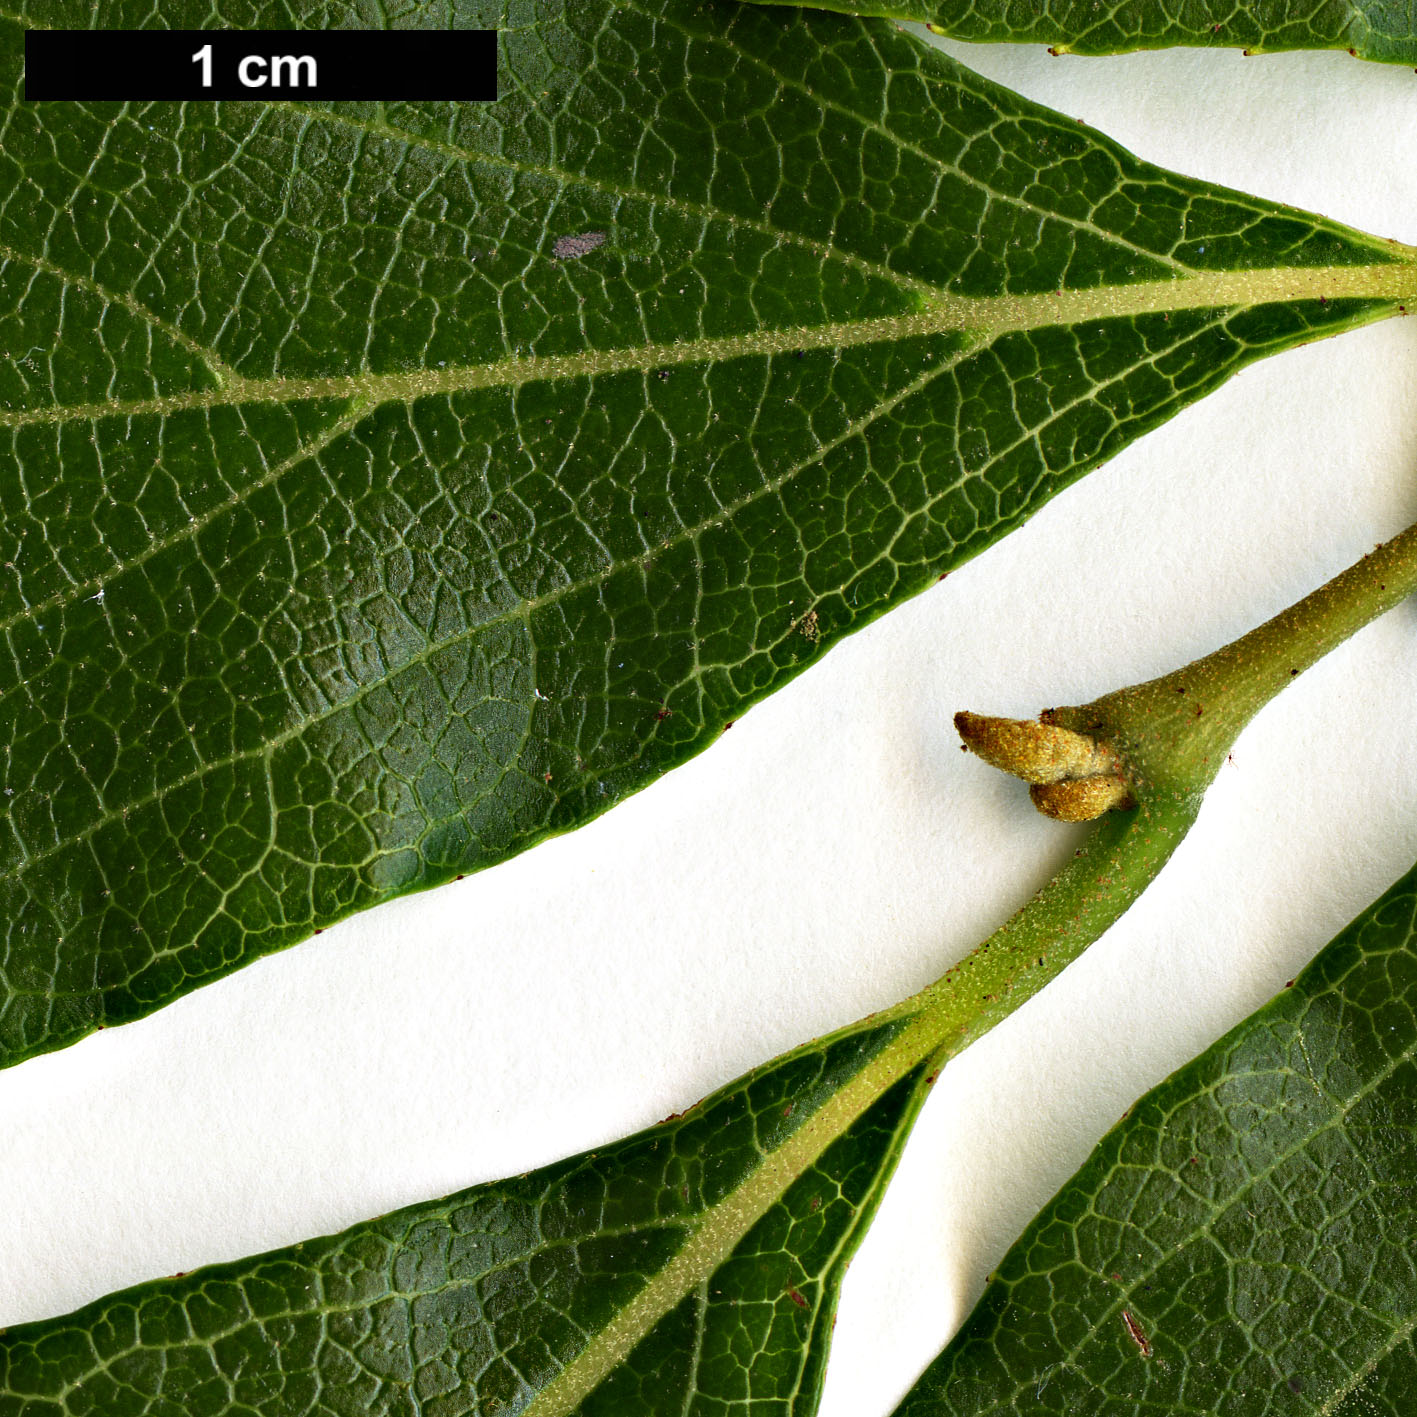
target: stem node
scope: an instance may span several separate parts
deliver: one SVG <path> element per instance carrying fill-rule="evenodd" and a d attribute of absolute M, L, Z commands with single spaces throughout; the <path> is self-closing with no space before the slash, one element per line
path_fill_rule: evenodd
<path fill-rule="evenodd" d="M 1019 720 L 959 712 L 953 720 L 965 746 L 996 768 L 1031 783 L 1030 796 L 1037 810 L 1053 819 L 1070 822 L 1093 820 L 1112 808 L 1125 808 L 1136 804 L 1115 752 L 1089 735 L 1043 721 Z"/>

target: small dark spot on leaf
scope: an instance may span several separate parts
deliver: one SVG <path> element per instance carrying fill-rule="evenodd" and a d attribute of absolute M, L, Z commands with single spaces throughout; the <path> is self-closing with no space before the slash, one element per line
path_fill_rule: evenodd
<path fill-rule="evenodd" d="M 666 707 L 661 707 L 655 715 L 655 721 L 660 722 L 672 717 L 672 711 Z"/>
<path fill-rule="evenodd" d="M 1291 668 L 1289 672 L 1291 677 L 1297 676 L 1300 671 L 1296 668 Z"/>
<path fill-rule="evenodd" d="M 1294 987 L 1295 980 L 1292 979 L 1288 981 L 1287 980 L 1284 986 L 1286 989 Z"/>
<path fill-rule="evenodd" d="M 670 379 L 671 371 L 666 368 L 657 370 L 656 371 L 656 377 L 662 381 Z"/>
<path fill-rule="evenodd" d="M 1296 1377 L 1292 1377 L 1287 1380 L 1287 1385 L 1291 1392 L 1297 1394 L 1301 1392 L 1302 1388 L 1302 1382 Z"/>
<path fill-rule="evenodd" d="M 787 1291 L 788 1297 L 799 1307 L 805 1309 L 809 1307 L 807 1301 L 796 1288 L 789 1287 Z"/>
<path fill-rule="evenodd" d="M 733 727 L 736 721 L 730 720 L 724 724 L 722 731 L 726 732 Z"/>

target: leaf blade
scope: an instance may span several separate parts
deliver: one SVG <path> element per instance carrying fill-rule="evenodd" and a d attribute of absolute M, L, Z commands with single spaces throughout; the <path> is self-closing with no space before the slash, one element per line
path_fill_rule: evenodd
<path fill-rule="evenodd" d="M 176 123 L 171 109 L 69 114 L 61 137 L 26 110 L 1 156 L 25 201 L 0 222 L 18 339 L 48 338 L 65 356 L 51 375 L 17 363 L 1 393 L 14 478 L 0 478 L 8 579 L 0 606 L 12 650 L 0 706 L 7 789 L 1 891 L 8 924 L 0 1060 L 11 1063 L 151 1009 L 358 908 L 490 863 L 593 816 L 693 752 L 840 637 L 983 548 L 1077 475 L 1262 353 L 1392 312 L 1412 259 L 1404 249 L 1148 168 L 1120 150 L 873 25 L 742 12 L 730 22 L 676 5 L 595 10 L 507 34 L 507 93 L 531 137 L 512 139 L 487 116 L 433 106 L 279 112 L 257 105 Z M 163 226 L 136 278 L 100 236 L 132 210 Z M 996 194 L 975 153 L 997 131 L 1016 195 Z M 879 143 L 908 174 L 877 193 L 864 163 Z M 101 340 L 84 345 L 82 298 L 102 305 Z M 799 153 L 802 182 L 784 187 L 775 152 Z M 609 237 L 563 259 L 555 243 L 599 231 Z M 899 84 L 898 122 L 882 133 L 882 101 Z M 708 116 L 719 165 L 697 162 Z M 1042 172 L 1072 177 L 1065 191 L 1023 181 Z M 143 174 L 124 208 L 106 189 Z"/>
<path fill-rule="evenodd" d="M 450 1417 L 455 1413 L 661 1412 L 753 1400 L 805 1416 L 815 1408 L 840 1278 L 928 1087 L 923 1064 L 896 1074 L 850 1115 L 835 1118 L 813 1162 L 769 1181 L 770 1196 L 732 1219 L 737 1232 L 700 1244 L 699 1269 L 654 1299 L 654 1312 L 627 1341 L 625 1317 L 763 1176 L 899 1036 L 899 1024 L 866 1024 L 797 1050 L 643 1134 L 507 1182 L 492 1183 L 352 1228 L 341 1235 L 124 1291 L 62 1319 L 17 1327 L 0 1335 L 0 1414 L 103 1412 L 161 1417 L 239 1410 L 271 1417 L 314 1410 Z"/>
<path fill-rule="evenodd" d="M 967 1323 L 897 1408 L 900 1415 L 1097 1410 L 1117 1404 L 1197 1405 L 1216 1412 L 1400 1411 L 1410 1389 L 1417 1296 L 1409 1244 L 1415 1198 L 1411 1183 L 1417 970 L 1417 870 L 1413 870 L 1341 932 L 1285 991 L 1141 1100 L 1012 1247 Z"/>

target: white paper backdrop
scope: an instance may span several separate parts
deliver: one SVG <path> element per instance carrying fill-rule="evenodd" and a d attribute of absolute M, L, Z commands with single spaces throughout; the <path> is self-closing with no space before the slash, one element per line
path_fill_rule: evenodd
<path fill-rule="evenodd" d="M 328 1232 L 403 1204 L 546 1162 L 653 1122 L 778 1051 L 920 988 L 1013 911 L 1071 850 L 1079 832 L 1036 817 L 1021 789 L 958 751 L 949 720 L 958 707 L 1024 716 L 1162 672 L 1242 633 L 1417 518 L 1417 321 L 1396 320 L 1261 363 L 1067 492 L 1000 546 L 850 641 L 735 726 L 714 749 L 590 826 L 479 877 L 366 914 L 133 1025 L 0 1074 L 0 1325 L 62 1312 L 118 1286 Z M 883 1417 L 961 1319 L 1010 1241 L 1134 1098 L 1267 998 L 1417 856 L 1417 606 L 1409 602 L 1298 681 L 1246 731 L 1191 836 L 1143 901 L 1068 974 L 945 1071 L 845 1290 L 822 1417 Z M 947 45 L 988 74 L 1103 129 L 1149 159 L 1417 243 L 1417 75 L 1332 55 L 1267 57 L 1171 52 L 1102 61 Z"/>

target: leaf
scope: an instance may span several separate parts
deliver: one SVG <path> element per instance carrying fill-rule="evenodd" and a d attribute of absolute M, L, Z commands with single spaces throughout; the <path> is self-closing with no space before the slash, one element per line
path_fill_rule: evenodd
<path fill-rule="evenodd" d="M 689 1414 L 743 1407 L 805 1416 L 815 1411 L 841 1274 L 867 1223 L 930 1081 L 925 1066 L 891 1057 L 910 1032 L 900 1021 L 859 1025 L 765 1065 L 692 1109 L 625 1141 L 531 1173 L 401 1211 L 326 1239 L 130 1289 L 63 1319 L 17 1327 L 0 1336 L 0 1417 L 279 1415 L 325 1413 L 451 1417 L 455 1414 Z"/>
<path fill-rule="evenodd" d="M 1099 136 L 989 84 L 881 23 L 654 0 L 644 7 L 591 3 L 507 21 L 497 105 L 10 105 L 0 157 L 0 311 L 13 363 L 0 369 L 0 621 L 9 651 L 0 678 L 5 813 L 0 1062 L 12 1063 L 152 1009 L 355 910 L 483 866 L 587 820 L 690 755 L 839 638 L 987 546 L 1075 478 L 1260 355 L 1392 313 L 1417 283 L 1410 250 L 1145 166 Z M 21 22 L 5 20 L 0 45 L 11 94 L 19 83 Z M 88 23 L 87 8 L 46 5 L 44 23 Z M 209 10 L 165 5 L 164 23 L 201 24 Z"/>
<path fill-rule="evenodd" d="M 896 1417 L 963 1417 L 972 1413 L 1199 1411 L 1210 1413 L 1403 1413 L 1417 1384 L 1417 1272 L 1411 1240 L 1417 1225 L 1417 872 L 1416 868 L 1335 938 L 1287 990 L 1142 1099 L 1011 1249 L 969 1320 L 898 1408 Z"/>
<path fill-rule="evenodd" d="M 927 23 L 933 31 L 959 40 L 979 42 L 1035 42 L 1049 45 L 1055 52 L 1098 55 L 1177 46 L 1242 49 L 1251 54 L 1307 49 L 1341 49 L 1363 59 L 1409 65 L 1417 64 L 1417 12 L 1407 0 L 1201 0 L 1189 0 L 1184 6 L 1143 3 L 1139 0 L 1101 5 L 1095 0 L 923 0 L 828 0 L 824 8 L 852 14 L 871 15 Z M 759 0 L 770 4 L 798 4 L 803 0 Z"/>

